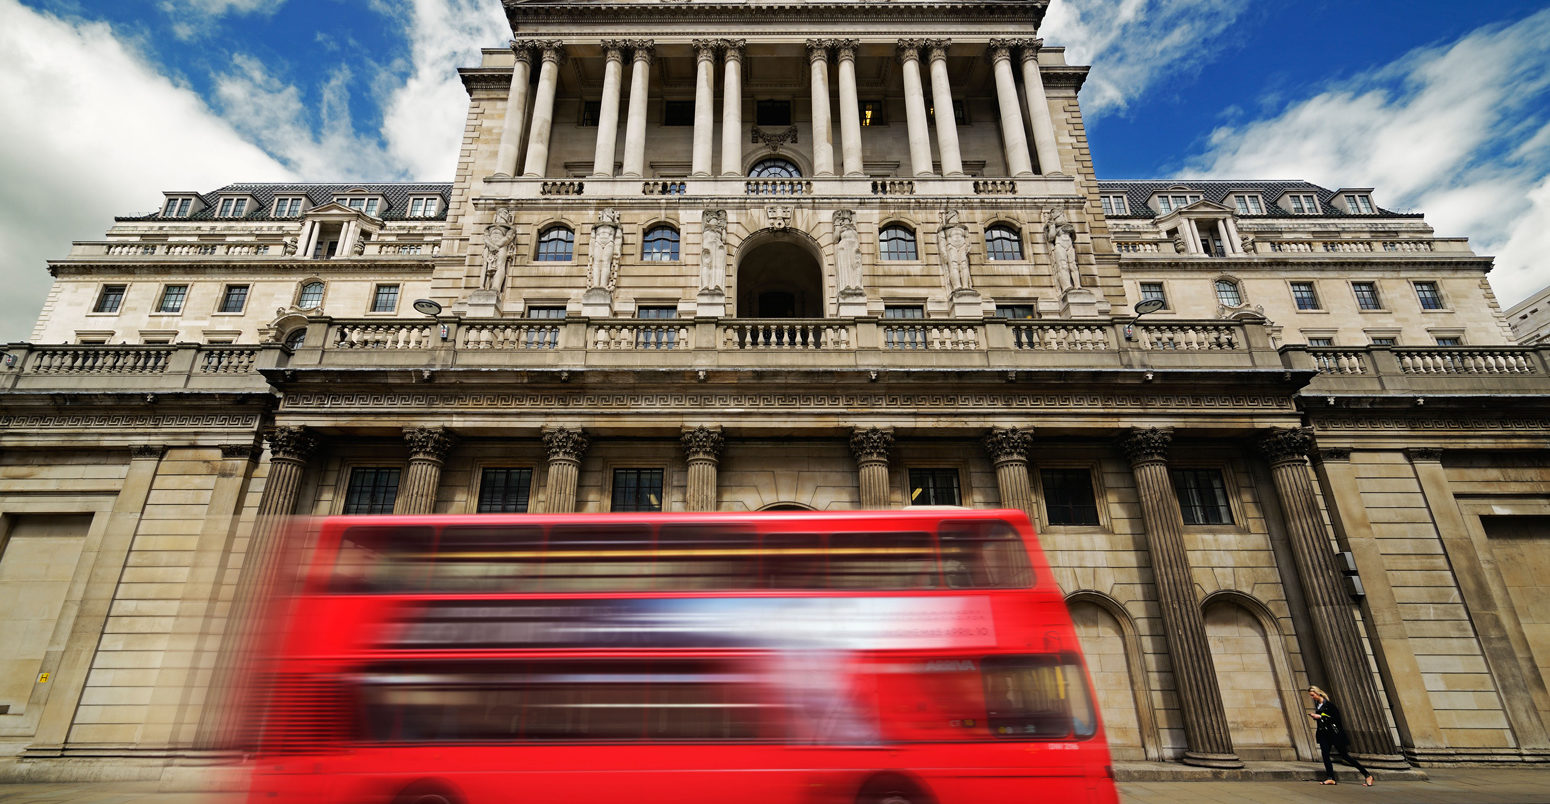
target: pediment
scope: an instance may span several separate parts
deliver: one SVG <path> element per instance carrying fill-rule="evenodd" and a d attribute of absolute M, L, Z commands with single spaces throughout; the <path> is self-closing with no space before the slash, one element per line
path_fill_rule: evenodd
<path fill-rule="evenodd" d="M 363 211 L 354 209 L 336 201 L 331 201 L 308 209 L 302 216 L 305 219 L 322 219 L 331 221 L 350 220 L 358 220 L 365 223 L 378 224 L 381 220 L 367 214 Z"/>

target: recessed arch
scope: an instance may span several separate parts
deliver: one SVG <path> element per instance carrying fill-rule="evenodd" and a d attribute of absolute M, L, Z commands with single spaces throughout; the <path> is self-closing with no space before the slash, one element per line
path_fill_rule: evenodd
<path fill-rule="evenodd" d="M 1080 590 L 1067 595 L 1066 600 L 1084 650 L 1114 759 L 1140 759 L 1162 762 L 1165 758 L 1149 689 L 1140 638 L 1133 619 L 1123 605 L 1108 595 L 1092 590 Z"/>
<path fill-rule="evenodd" d="M 800 154 L 782 150 L 780 151 L 766 148 L 751 154 L 745 154 L 744 158 L 743 171 L 743 176 L 751 176 L 753 168 L 761 162 L 770 159 L 783 159 L 795 165 L 802 177 L 812 177 L 812 170 L 811 163 Z"/>
<path fill-rule="evenodd" d="M 755 510 L 762 511 L 815 511 L 817 509 L 810 505 L 792 501 L 777 501 L 760 507 Z"/>
<path fill-rule="evenodd" d="M 787 228 L 760 230 L 743 239 L 737 246 L 735 294 L 736 303 L 735 316 L 745 318 L 825 318 L 825 288 L 823 251 L 817 242 L 805 232 Z"/>
<path fill-rule="evenodd" d="M 1218 590 L 1202 599 L 1201 609 L 1234 748 L 1240 758 L 1268 760 L 1312 760 L 1314 756 L 1308 731 L 1301 717 L 1301 706 L 1283 635 L 1274 614 L 1257 598 L 1236 590 Z"/>

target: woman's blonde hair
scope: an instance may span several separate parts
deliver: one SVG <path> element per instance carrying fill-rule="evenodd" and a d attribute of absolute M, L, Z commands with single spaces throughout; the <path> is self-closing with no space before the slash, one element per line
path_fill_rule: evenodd
<path fill-rule="evenodd" d="M 1319 697 L 1325 699 L 1329 699 L 1330 696 L 1321 688 L 1317 686 L 1310 685 L 1308 689 L 1309 692 L 1313 693 Z"/>

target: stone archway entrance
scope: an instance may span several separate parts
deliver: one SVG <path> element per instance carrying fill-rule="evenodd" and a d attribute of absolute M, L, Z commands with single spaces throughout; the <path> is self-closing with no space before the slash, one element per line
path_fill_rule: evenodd
<path fill-rule="evenodd" d="M 745 318 L 824 318 L 823 276 L 818 248 L 808 237 L 789 231 L 764 230 L 749 237 L 738 250 L 735 316 Z"/>

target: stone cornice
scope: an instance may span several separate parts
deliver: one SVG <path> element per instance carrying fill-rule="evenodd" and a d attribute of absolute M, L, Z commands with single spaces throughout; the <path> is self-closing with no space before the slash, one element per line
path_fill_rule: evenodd
<path fill-rule="evenodd" d="M 1040 65 L 1040 75 L 1046 88 L 1068 88 L 1074 91 L 1079 91 L 1086 81 L 1090 68 L 1086 66 L 1078 66 L 1070 65 L 1058 66 Z"/>
<path fill-rule="evenodd" d="M 920 20 L 927 19 L 1005 21 L 1031 26 L 1030 35 L 1036 32 L 1043 19 L 1047 4 L 1044 0 L 1003 0 L 999 2 L 851 2 L 847 3 L 765 2 L 650 2 L 544 3 L 504 0 L 507 18 L 514 30 L 530 30 L 534 21 L 553 22 L 557 21 L 614 23 L 629 20 L 659 22 L 692 20 L 697 21 L 726 21 L 756 24 L 776 20 L 792 22 L 829 22 L 853 20 L 862 24 L 881 20 Z"/>

